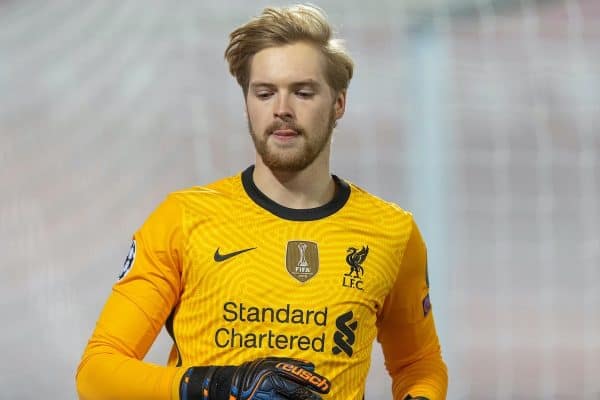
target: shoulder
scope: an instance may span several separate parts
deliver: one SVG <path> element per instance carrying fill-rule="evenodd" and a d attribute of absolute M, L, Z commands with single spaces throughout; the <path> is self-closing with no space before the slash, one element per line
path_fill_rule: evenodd
<path fill-rule="evenodd" d="M 351 187 L 351 193 L 349 205 L 354 208 L 359 209 L 367 215 L 370 215 L 375 221 L 379 221 L 384 224 L 397 223 L 404 225 L 413 223 L 413 214 L 395 203 L 381 198 L 376 195 L 371 193 L 354 183 L 344 180 Z"/>
<path fill-rule="evenodd" d="M 226 177 L 204 185 L 193 186 L 181 189 L 168 193 L 164 202 L 181 208 L 200 207 L 217 202 L 224 202 L 238 197 L 241 184 L 239 174 L 232 176 Z"/>
<path fill-rule="evenodd" d="M 230 176 L 202 186 L 193 186 L 173 191 L 167 194 L 165 198 L 161 201 L 146 220 L 146 224 L 151 223 L 165 225 L 177 225 L 184 221 L 201 221 L 206 219 L 209 215 L 218 214 L 222 214 L 223 210 L 231 209 L 230 204 L 240 198 L 239 194 L 240 180 L 239 176 Z"/>

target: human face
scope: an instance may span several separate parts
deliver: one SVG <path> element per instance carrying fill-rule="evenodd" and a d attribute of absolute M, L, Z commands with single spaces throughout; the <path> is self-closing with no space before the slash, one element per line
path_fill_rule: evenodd
<path fill-rule="evenodd" d="M 270 170 L 285 172 L 299 172 L 310 165 L 318 158 L 328 161 L 330 139 L 336 120 L 343 115 L 345 103 L 345 92 L 336 95 L 327 83 L 324 74 L 324 56 L 314 47 L 306 43 L 299 43 L 264 49 L 252 56 L 250 68 L 250 76 L 246 104 L 249 128 L 258 155 Z"/>

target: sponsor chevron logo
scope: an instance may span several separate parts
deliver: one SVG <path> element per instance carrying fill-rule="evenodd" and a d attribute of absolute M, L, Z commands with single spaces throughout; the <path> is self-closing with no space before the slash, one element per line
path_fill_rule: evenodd
<path fill-rule="evenodd" d="M 336 326 L 337 330 L 334 334 L 334 341 L 335 345 L 332 350 L 333 354 L 337 355 L 343 352 L 349 357 L 353 355 L 353 350 L 352 346 L 355 341 L 355 332 L 358 326 L 358 321 L 351 322 L 354 317 L 352 311 L 343 314 L 336 319 Z"/>

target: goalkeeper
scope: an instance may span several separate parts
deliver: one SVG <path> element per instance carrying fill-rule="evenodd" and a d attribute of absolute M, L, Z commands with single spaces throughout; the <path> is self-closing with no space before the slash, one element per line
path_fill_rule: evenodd
<path fill-rule="evenodd" d="M 365 396 L 365 384 L 375 338 L 380 342 L 391 379 L 393 399 L 445 399 L 448 377 L 435 327 L 429 293 L 426 247 L 412 214 L 332 174 L 329 167 L 332 131 L 345 112 L 347 90 L 353 71 L 353 62 L 338 40 L 331 37 L 331 28 L 321 11 L 312 5 L 283 8 L 266 8 L 262 14 L 232 32 L 225 54 L 230 70 L 242 88 L 249 130 L 256 150 L 255 164 L 238 174 L 204 185 L 170 193 L 134 234 L 129 253 L 82 357 L 76 376 L 78 395 L 85 400 L 240 400 L 311 399 L 362 400 Z M 163 326 L 174 341 L 166 367 L 142 361 Z"/>

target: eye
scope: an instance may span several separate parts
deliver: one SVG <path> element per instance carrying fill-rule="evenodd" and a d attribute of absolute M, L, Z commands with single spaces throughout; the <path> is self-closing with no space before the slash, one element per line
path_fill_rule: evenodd
<path fill-rule="evenodd" d="M 268 91 L 261 91 L 256 93 L 256 97 L 262 100 L 265 100 L 272 96 L 272 92 Z"/>
<path fill-rule="evenodd" d="M 296 95 L 302 98 L 310 98 L 315 95 L 314 94 L 312 91 L 305 90 L 301 90 L 296 92 Z"/>

